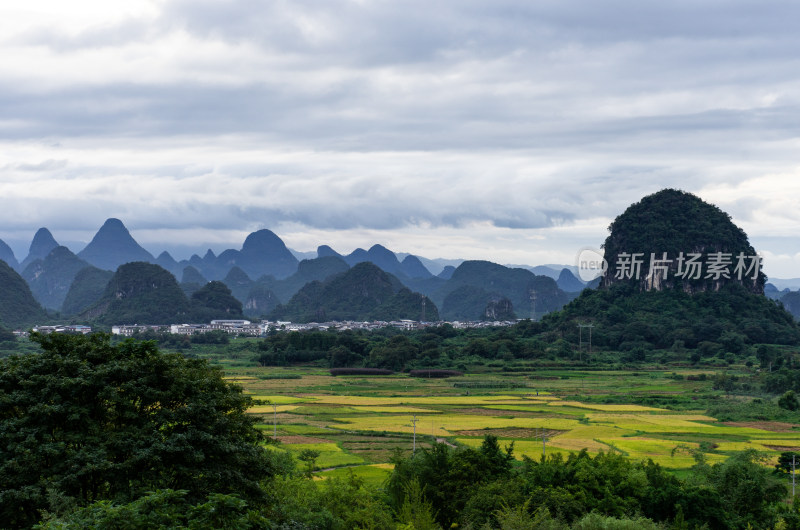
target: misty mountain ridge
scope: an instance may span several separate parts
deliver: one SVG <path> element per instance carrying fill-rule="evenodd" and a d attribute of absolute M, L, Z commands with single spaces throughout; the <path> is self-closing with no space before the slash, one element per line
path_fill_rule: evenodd
<path fill-rule="evenodd" d="M 406 253 L 398 254 L 379 244 L 343 255 L 326 245 L 319 245 L 314 257 L 300 261 L 275 233 L 264 229 L 249 234 L 239 250 L 229 249 L 216 253 L 211 248 L 186 260 L 176 261 L 168 251 L 162 251 L 157 257 L 139 245 L 121 221 L 113 218 L 106 221 L 82 251 L 76 254 L 58 243 L 47 228 L 39 228 L 31 244 L 23 275 L 36 300 L 49 309 L 100 323 L 107 323 L 120 318 L 141 321 L 170 317 L 183 319 L 208 313 L 192 306 L 193 297 L 210 282 L 219 281 L 241 305 L 244 313 L 252 317 L 266 316 L 280 305 L 287 306 L 298 293 L 311 283 L 322 284 L 367 262 L 390 275 L 394 295 L 401 296 L 379 310 L 374 304 L 364 315 L 391 317 L 394 310 L 404 314 L 414 313 L 406 307 L 414 297 L 430 297 L 429 318 L 436 314 L 449 293 L 460 286 L 470 294 L 466 298 L 450 297 L 448 306 L 454 314 L 470 319 L 512 315 L 516 307 L 521 316 L 528 316 L 528 293 L 535 282 L 541 284 L 538 314 L 559 308 L 572 297 L 551 278 L 490 263 L 459 260 L 430 260 Z M 144 283 L 158 286 L 159 295 L 108 297 L 114 283 L 132 281 L 135 276 L 143 276 Z M 425 266 L 438 261 L 447 265 L 438 264 L 438 277 Z M 0 245 L 0 251 L 14 263 L 13 251 Z M 120 266 L 134 263 L 140 265 L 125 268 L 122 278 L 118 276 Z M 161 297 L 165 292 L 178 298 L 169 303 Z M 565 276 L 570 288 L 576 288 L 575 279 Z M 150 264 L 157 268 L 143 268 L 142 264 Z"/>
<path fill-rule="evenodd" d="M 30 245 L 28 255 L 19 265 L 19 270 L 23 270 L 31 263 L 37 259 L 43 259 L 55 248 L 59 246 L 59 245 L 48 229 L 43 227 L 37 230 Z"/>
<path fill-rule="evenodd" d="M 8 265 L 14 270 L 18 270 L 19 264 L 14 254 L 12 249 L 0 238 L 0 260 L 4 261 Z"/>
<path fill-rule="evenodd" d="M 437 258 L 431 259 L 407 253 L 396 253 L 379 244 L 374 245 L 367 250 L 358 248 L 343 256 L 328 245 L 320 245 L 316 252 L 301 252 L 289 249 L 277 235 L 266 229 L 259 230 L 248 235 L 240 250 L 228 248 L 216 254 L 211 248 L 202 253 L 195 253 L 189 259 L 177 260 L 167 251 L 163 251 L 156 257 L 137 242 L 120 219 L 109 218 L 77 256 L 93 266 L 114 272 L 119 265 L 135 261 L 154 263 L 171 272 L 176 278 L 180 278 L 185 267 L 191 265 L 208 280 L 223 280 L 234 265 L 244 270 L 254 281 L 266 275 L 280 279 L 287 278 L 296 272 L 300 261 L 297 256 L 312 259 L 316 257 L 333 256 L 340 257 L 350 266 L 366 261 L 371 261 L 387 272 L 413 280 L 426 279 L 444 273 L 445 280 L 452 271 L 466 260 Z M 47 228 L 40 228 L 34 237 L 27 257 L 22 263 L 18 263 L 11 248 L 0 240 L 0 259 L 7 258 L 7 263 L 20 272 L 35 259 L 43 259 L 59 244 Z M 541 266 L 537 267 L 521 266 L 538 273 L 557 279 L 562 268 L 575 268 L 568 266 Z"/>
<path fill-rule="evenodd" d="M 101 269 L 114 271 L 122 264 L 133 262 L 152 262 L 156 261 L 151 253 L 147 251 L 136 242 L 122 222 L 114 218 L 108 218 L 87 246 L 77 254 L 80 258 Z"/>

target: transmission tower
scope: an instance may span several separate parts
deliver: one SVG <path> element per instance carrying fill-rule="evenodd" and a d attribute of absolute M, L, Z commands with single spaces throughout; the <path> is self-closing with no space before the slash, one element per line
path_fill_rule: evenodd
<path fill-rule="evenodd" d="M 591 355 L 591 335 L 594 324 L 578 324 L 579 330 L 579 361 L 583 359 L 581 358 L 582 344 L 582 328 L 589 328 L 589 355 Z"/>

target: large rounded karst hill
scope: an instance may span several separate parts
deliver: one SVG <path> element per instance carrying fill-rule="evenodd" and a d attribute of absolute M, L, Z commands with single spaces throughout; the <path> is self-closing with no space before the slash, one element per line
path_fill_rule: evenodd
<path fill-rule="evenodd" d="M 661 290 L 675 288 L 691 293 L 718 289 L 730 283 L 737 283 L 754 293 L 763 294 L 765 280 L 756 251 L 750 244 L 744 231 L 733 223 L 727 213 L 692 194 L 674 189 L 665 189 L 646 197 L 628 207 L 609 227 L 610 233 L 604 244 L 604 255 L 608 268 L 602 280 L 602 286 L 608 287 L 620 282 L 633 283 L 643 290 Z M 654 268 L 649 267 L 653 258 Z"/>
<path fill-rule="evenodd" d="M 692 194 L 672 189 L 665 189 L 642 199 L 625 210 L 609 227 L 610 233 L 604 244 L 604 252 L 608 267 L 598 289 L 587 289 L 560 311 L 545 316 L 542 322 L 544 329 L 577 344 L 579 340 L 578 325 L 593 324 L 593 342 L 596 347 L 613 351 L 637 351 L 641 354 L 658 349 L 670 349 L 673 353 L 695 348 L 707 355 L 750 355 L 759 344 L 800 344 L 800 328 L 791 315 L 780 306 L 762 294 L 766 279 L 757 261 L 752 261 L 756 253 L 743 230 L 735 225 L 728 214 Z M 686 277 L 688 256 L 695 254 L 701 268 L 698 277 Z M 658 262 L 663 268 L 648 270 L 652 254 L 660 260 L 665 254 L 668 261 Z M 642 261 L 638 277 L 632 273 L 631 258 L 634 254 Z M 739 275 L 736 269 L 738 256 L 742 257 L 743 266 L 758 265 Z M 715 260 L 717 271 L 725 268 L 718 264 L 728 260 L 726 272 L 717 274 L 709 264 Z"/>

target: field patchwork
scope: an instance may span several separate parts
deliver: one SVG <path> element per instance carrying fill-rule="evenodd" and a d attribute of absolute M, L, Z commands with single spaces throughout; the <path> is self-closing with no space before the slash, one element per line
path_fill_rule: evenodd
<path fill-rule="evenodd" d="M 614 451 L 636 460 L 649 460 L 679 473 L 695 464 L 694 454 L 702 450 L 708 463 L 720 462 L 734 452 L 752 448 L 765 454 L 772 463 L 782 451 L 800 451 L 800 432 L 795 424 L 774 422 L 720 422 L 698 406 L 693 409 L 626 402 L 620 394 L 667 395 L 699 388 L 710 390 L 709 381 L 669 381 L 664 373 L 640 374 L 625 372 L 554 372 L 555 376 L 539 375 L 538 392 L 505 388 L 460 388 L 445 380 L 416 380 L 400 375 L 388 378 L 332 377 L 316 372 L 291 379 L 269 379 L 249 375 L 235 378 L 261 402 L 248 411 L 263 418 L 258 426 L 270 438 L 273 433 L 273 403 L 277 409 L 277 438 L 284 443 L 268 447 L 298 456 L 305 448 L 320 451 L 316 463 L 319 477 L 347 477 L 352 472 L 370 483 L 379 484 L 388 476 L 390 459 L 396 451 L 410 455 L 415 427 L 417 449 L 423 449 L 438 441 L 478 448 L 487 434 L 497 436 L 502 447 L 514 441 L 514 457 L 542 458 L 542 435 L 546 436 L 546 451 L 565 455 L 585 449 L 591 453 Z M 492 377 L 505 382 L 504 375 L 480 376 L 488 387 Z"/>

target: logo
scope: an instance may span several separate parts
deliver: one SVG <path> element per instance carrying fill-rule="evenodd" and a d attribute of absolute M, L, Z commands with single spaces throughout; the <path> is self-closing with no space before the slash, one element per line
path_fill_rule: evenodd
<path fill-rule="evenodd" d="M 602 250 L 586 247 L 579 251 L 576 257 L 575 265 L 580 279 L 585 282 L 589 282 L 604 274 L 608 268 L 608 264 L 604 258 Z"/>

